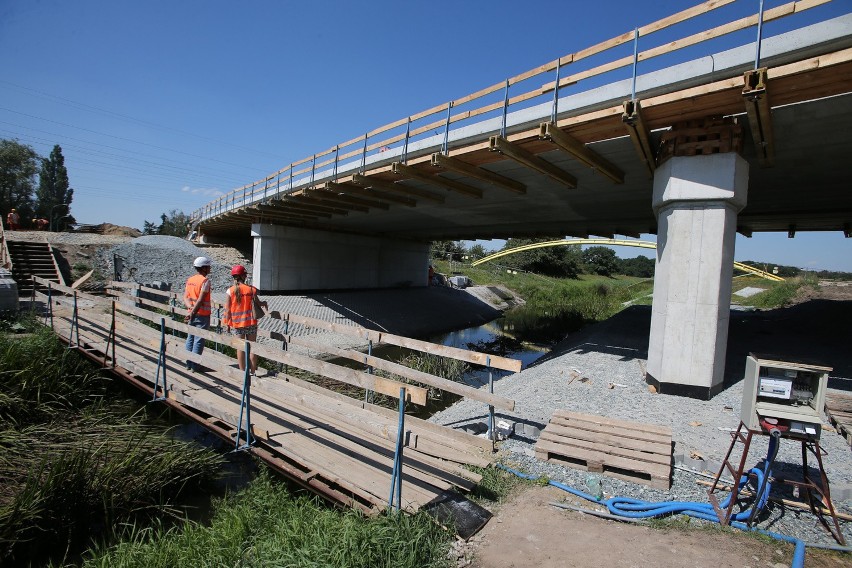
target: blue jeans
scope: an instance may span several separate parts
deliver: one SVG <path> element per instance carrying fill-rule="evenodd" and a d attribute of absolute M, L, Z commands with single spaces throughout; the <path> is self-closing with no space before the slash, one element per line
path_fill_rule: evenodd
<path fill-rule="evenodd" d="M 203 353 L 205 343 L 203 337 L 188 335 L 185 344 L 186 350 L 194 353 L 200 355 Z M 211 316 L 202 316 L 196 315 L 190 320 L 189 325 L 203 329 L 209 329 Z M 192 370 L 198 367 L 197 365 L 191 361 L 187 360 L 186 364 L 188 369 Z"/>

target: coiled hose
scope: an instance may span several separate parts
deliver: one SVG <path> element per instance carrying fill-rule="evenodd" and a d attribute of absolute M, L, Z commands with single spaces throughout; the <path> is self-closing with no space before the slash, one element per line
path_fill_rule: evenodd
<path fill-rule="evenodd" d="M 605 500 L 601 500 L 590 494 L 571 487 L 562 483 L 549 480 L 548 484 L 584 499 L 606 505 L 611 514 L 629 519 L 658 517 L 667 515 L 682 514 L 692 517 L 715 522 L 719 520 L 712 505 L 708 503 L 681 501 L 652 502 L 626 497 L 613 497 Z M 785 542 L 793 543 L 795 547 L 791 568 L 804 568 L 805 543 L 800 539 L 752 527 L 742 521 L 750 521 L 766 504 L 770 491 L 769 479 L 772 465 L 778 453 L 778 436 L 772 435 L 770 439 L 768 454 L 762 469 L 756 467 L 740 477 L 739 484 L 740 490 L 747 484 L 750 475 L 755 475 L 758 490 L 753 507 L 732 515 L 730 526 L 746 531 L 757 532 Z M 539 477 L 523 473 L 498 463 L 497 467 L 524 479 L 535 480 Z M 732 494 L 719 506 L 723 509 L 728 507 Z"/>

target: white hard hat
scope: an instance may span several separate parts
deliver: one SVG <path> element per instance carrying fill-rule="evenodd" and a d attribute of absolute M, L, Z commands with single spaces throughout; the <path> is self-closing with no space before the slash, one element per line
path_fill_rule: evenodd
<path fill-rule="evenodd" d="M 193 266 L 197 268 L 204 267 L 208 267 L 212 266 L 212 261 L 208 257 L 202 256 L 196 258 L 193 263 Z"/>

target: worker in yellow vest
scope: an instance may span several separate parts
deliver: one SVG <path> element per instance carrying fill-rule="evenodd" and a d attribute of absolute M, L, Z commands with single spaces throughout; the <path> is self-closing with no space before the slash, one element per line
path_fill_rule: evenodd
<path fill-rule="evenodd" d="M 209 329 L 211 316 L 211 295 L 212 287 L 208 276 L 212 267 L 212 262 L 208 257 L 203 256 L 195 258 L 193 265 L 198 273 L 187 279 L 183 300 L 186 307 L 189 311 L 185 319 L 188 325 L 202 329 Z M 187 350 L 200 356 L 203 352 L 205 343 L 203 337 L 188 334 L 185 346 Z M 187 360 L 186 365 L 188 370 L 194 370 L 198 369 L 198 364 Z"/>
<path fill-rule="evenodd" d="M 244 284 L 248 273 L 243 265 L 235 265 L 232 269 L 231 274 L 234 279 L 234 285 L 227 290 L 224 308 L 224 322 L 229 332 L 233 329 L 234 335 L 249 341 L 257 341 L 258 319 L 264 314 L 264 308 L 268 308 L 267 302 L 259 300 L 257 287 Z M 246 369 L 245 353 L 244 349 L 237 349 L 238 365 L 241 371 Z M 255 374 L 257 367 L 257 355 L 252 353 L 249 360 L 251 374 Z"/>

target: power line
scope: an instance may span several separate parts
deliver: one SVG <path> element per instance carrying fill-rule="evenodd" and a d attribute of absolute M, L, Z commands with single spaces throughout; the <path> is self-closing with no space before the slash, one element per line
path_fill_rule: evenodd
<path fill-rule="evenodd" d="M 253 153 L 261 153 L 276 158 L 281 158 L 278 155 L 264 151 L 252 149 L 234 144 L 229 142 L 217 140 L 163 125 L 133 117 L 84 103 L 76 101 L 3 80 L 0 80 L 0 83 L 25 91 L 31 92 L 73 107 L 83 110 L 100 113 L 120 119 L 166 131 L 174 132 L 182 135 L 194 137 L 199 139 L 236 148 Z"/>

